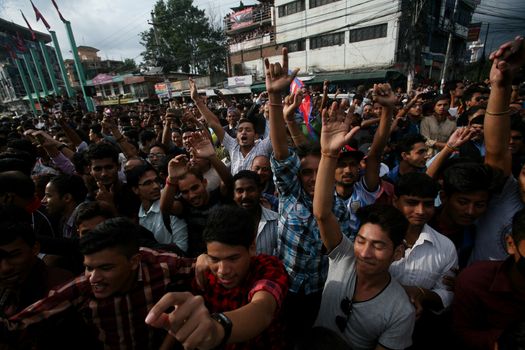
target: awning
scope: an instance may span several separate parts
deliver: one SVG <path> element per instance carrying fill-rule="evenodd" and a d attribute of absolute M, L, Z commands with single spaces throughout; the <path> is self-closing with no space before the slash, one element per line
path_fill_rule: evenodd
<path fill-rule="evenodd" d="M 264 83 L 259 83 L 257 84 L 252 84 L 250 88 L 253 93 L 260 93 L 264 91 L 266 91 L 266 84 Z"/>
<path fill-rule="evenodd" d="M 325 80 L 329 80 L 330 82 L 353 81 L 365 81 L 370 82 L 374 81 L 383 82 L 389 80 L 395 80 L 403 77 L 403 74 L 397 71 L 393 70 L 377 70 L 373 71 L 350 72 L 337 74 L 318 74 L 312 79 L 304 83 L 308 85 L 315 84 L 322 84 Z"/>

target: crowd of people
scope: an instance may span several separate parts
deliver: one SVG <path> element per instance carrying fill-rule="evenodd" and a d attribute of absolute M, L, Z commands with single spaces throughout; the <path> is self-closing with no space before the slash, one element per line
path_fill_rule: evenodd
<path fill-rule="evenodd" d="M 57 99 L 42 116 L 2 120 L 0 132 L 0 348 L 13 349 L 319 349 L 522 349 L 525 345 L 525 99 L 522 70 L 525 65 L 525 42 L 521 36 L 491 54 L 492 65 L 487 82 L 449 81 L 440 95 L 432 86 L 421 86 L 408 94 L 385 83 L 357 90 L 350 99 L 328 98 L 329 81 L 318 95 L 306 88 L 289 91 L 297 72 L 289 70 L 286 48 L 281 63 L 265 62 L 267 91 L 249 100 L 232 100 L 220 95 L 221 101 L 213 102 L 200 95 L 194 81 L 190 79 L 191 101 L 170 101 L 169 106 L 120 106 L 86 114 Z M 298 110 L 306 95 L 311 95 L 311 124 L 321 125 L 313 131 Z"/>

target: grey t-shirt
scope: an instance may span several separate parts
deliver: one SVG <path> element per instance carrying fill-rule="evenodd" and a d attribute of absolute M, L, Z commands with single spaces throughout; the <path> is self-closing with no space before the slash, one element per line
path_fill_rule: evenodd
<path fill-rule="evenodd" d="M 335 320 L 338 315 L 345 316 L 340 306 L 341 301 L 347 296 L 350 300 L 354 293 L 356 278 L 355 256 L 353 250 L 353 245 L 347 237 L 343 236 L 341 243 L 329 254 L 329 268 L 328 277 L 324 287 L 320 309 L 315 326 L 325 327 L 339 334 L 353 350 L 368 349 L 375 349 L 377 344 L 390 349 L 403 349 L 408 347 L 413 343 L 411 339 L 415 321 L 415 310 L 402 286 L 392 278 L 389 283 L 382 292 L 370 300 L 353 303 L 349 320 L 343 334 L 337 326 Z"/>

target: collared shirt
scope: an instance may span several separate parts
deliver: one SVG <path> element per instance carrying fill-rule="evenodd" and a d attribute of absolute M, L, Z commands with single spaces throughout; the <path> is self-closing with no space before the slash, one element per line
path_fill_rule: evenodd
<path fill-rule="evenodd" d="M 451 268 L 457 268 L 458 264 L 458 259 L 456 249 L 452 241 L 429 226 L 425 224 L 420 234 L 413 247 L 405 249 L 405 256 L 401 259 L 392 263 L 389 270 L 391 274 L 400 284 L 408 286 L 415 286 L 431 290 L 439 295 L 445 308 L 451 304 L 454 295 L 443 283 L 443 276 L 452 274 Z"/>
<path fill-rule="evenodd" d="M 225 148 L 228 152 L 230 156 L 231 162 L 231 173 L 234 174 L 238 173 L 241 170 L 250 170 L 252 162 L 255 157 L 263 155 L 269 157 L 272 151 L 272 147 L 270 138 L 266 138 L 262 140 L 256 140 L 254 146 L 246 156 L 243 155 L 240 149 L 240 147 L 236 139 L 231 137 L 228 133 L 224 134 L 223 144 Z"/>
<path fill-rule="evenodd" d="M 284 336 L 280 314 L 282 304 L 288 289 L 288 278 L 285 270 L 282 264 L 277 257 L 269 256 L 264 254 L 251 257 L 249 270 L 243 281 L 240 285 L 230 289 L 223 287 L 212 273 L 207 272 L 206 277 L 208 282 L 203 295 L 206 304 L 211 312 L 223 312 L 235 310 L 250 303 L 254 295 L 258 292 L 263 291 L 271 294 L 276 302 L 276 310 L 271 324 L 261 334 L 247 342 L 227 345 L 225 349 L 232 350 L 237 350 L 244 349 L 248 350 L 257 349 L 285 349 L 283 340 Z"/>
<path fill-rule="evenodd" d="M 525 293 L 519 291 L 512 286 L 509 274 L 515 259 L 510 257 L 504 261 L 484 261 L 478 262 L 468 267 L 460 273 L 455 286 L 455 297 L 452 309 L 453 313 L 453 328 L 457 333 L 468 349 L 494 349 L 495 342 L 508 327 L 522 321 L 525 314 Z"/>
<path fill-rule="evenodd" d="M 279 161 L 272 156 L 271 161 L 275 184 L 279 194 L 279 205 L 278 242 L 277 249 L 279 257 L 283 262 L 290 277 L 290 292 L 297 293 L 303 291 L 306 295 L 322 291 L 328 272 L 328 258 L 323 252 L 323 247 L 318 226 L 313 214 L 313 207 L 312 198 L 303 190 L 300 180 L 297 175 L 300 169 L 300 160 L 294 152 L 290 151 L 289 158 Z M 350 222 L 348 212 L 342 200 L 334 195 L 334 202 L 332 210 L 341 225 L 341 230 L 345 235 L 350 236 Z"/>
<path fill-rule="evenodd" d="M 256 239 L 256 253 L 258 254 L 277 255 L 277 246 L 278 234 L 277 230 L 278 226 L 278 214 L 275 212 L 266 208 L 261 205 L 261 217 L 258 226 L 257 234 Z"/>
<path fill-rule="evenodd" d="M 188 235 L 186 221 L 175 216 L 169 215 L 172 233 L 169 232 L 165 225 L 163 215 L 160 209 L 160 200 L 156 200 L 151 206 L 147 212 L 146 212 L 141 204 L 138 216 L 140 225 L 141 225 L 151 231 L 157 241 L 162 244 L 175 244 L 182 250 L 186 252 L 188 248 Z"/>
<path fill-rule="evenodd" d="M 102 299 L 98 299 L 94 296 L 88 277 L 82 276 L 76 278 L 70 282 L 50 291 L 47 297 L 31 305 L 8 320 L 1 319 L 8 324 L 9 329 L 21 329 L 72 308 L 82 315 L 86 322 L 94 327 L 98 332 L 98 338 L 107 349 L 150 349 L 158 346 L 161 339 L 157 330 L 145 324 L 144 320 L 152 306 L 166 293 L 169 285 L 174 284 L 190 286 L 194 271 L 194 261 L 190 259 L 184 259 L 170 253 L 161 253 L 145 248 L 140 248 L 141 261 L 136 282 L 132 289 L 124 294 L 118 294 Z"/>
<path fill-rule="evenodd" d="M 344 202 L 347 208 L 348 212 L 350 216 L 350 227 L 351 231 L 349 237 L 353 240 L 357 234 L 360 224 L 356 214 L 358 209 L 365 206 L 373 204 L 382 192 L 382 188 L 380 184 L 376 190 L 377 191 L 371 192 L 368 190 L 366 185 L 364 176 L 361 176 L 360 180 L 354 184 L 354 188 L 350 197 L 346 199 L 341 198 Z"/>
<path fill-rule="evenodd" d="M 451 134 L 453 133 L 456 128 L 456 122 L 452 121 L 447 118 L 440 122 L 436 118 L 433 114 L 425 117 L 421 122 L 420 129 L 421 127 L 421 134 L 426 137 L 429 141 L 442 142 L 446 142 Z"/>

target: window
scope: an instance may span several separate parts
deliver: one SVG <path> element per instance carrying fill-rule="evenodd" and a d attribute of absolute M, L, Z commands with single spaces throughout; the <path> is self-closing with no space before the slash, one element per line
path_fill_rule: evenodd
<path fill-rule="evenodd" d="M 315 49 L 330 46 L 340 45 L 344 44 L 344 37 L 345 33 L 344 32 L 340 32 L 338 33 L 328 34 L 310 38 L 310 49 Z"/>
<path fill-rule="evenodd" d="M 387 24 L 382 24 L 350 30 L 350 42 L 356 42 L 374 39 L 386 37 L 387 35 Z"/>
<path fill-rule="evenodd" d="M 291 52 L 304 51 L 306 48 L 306 40 L 304 39 L 291 42 L 284 44 L 284 46 L 288 48 L 288 52 L 291 53 Z"/>
<path fill-rule="evenodd" d="M 279 17 L 283 17 L 289 15 L 299 12 L 304 11 L 305 9 L 305 0 L 298 0 L 279 6 L 278 9 Z"/>
<path fill-rule="evenodd" d="M 321 6 L 335 2 L 340 1 L 338 0 L 309 0 L 309 9 Z"/>

